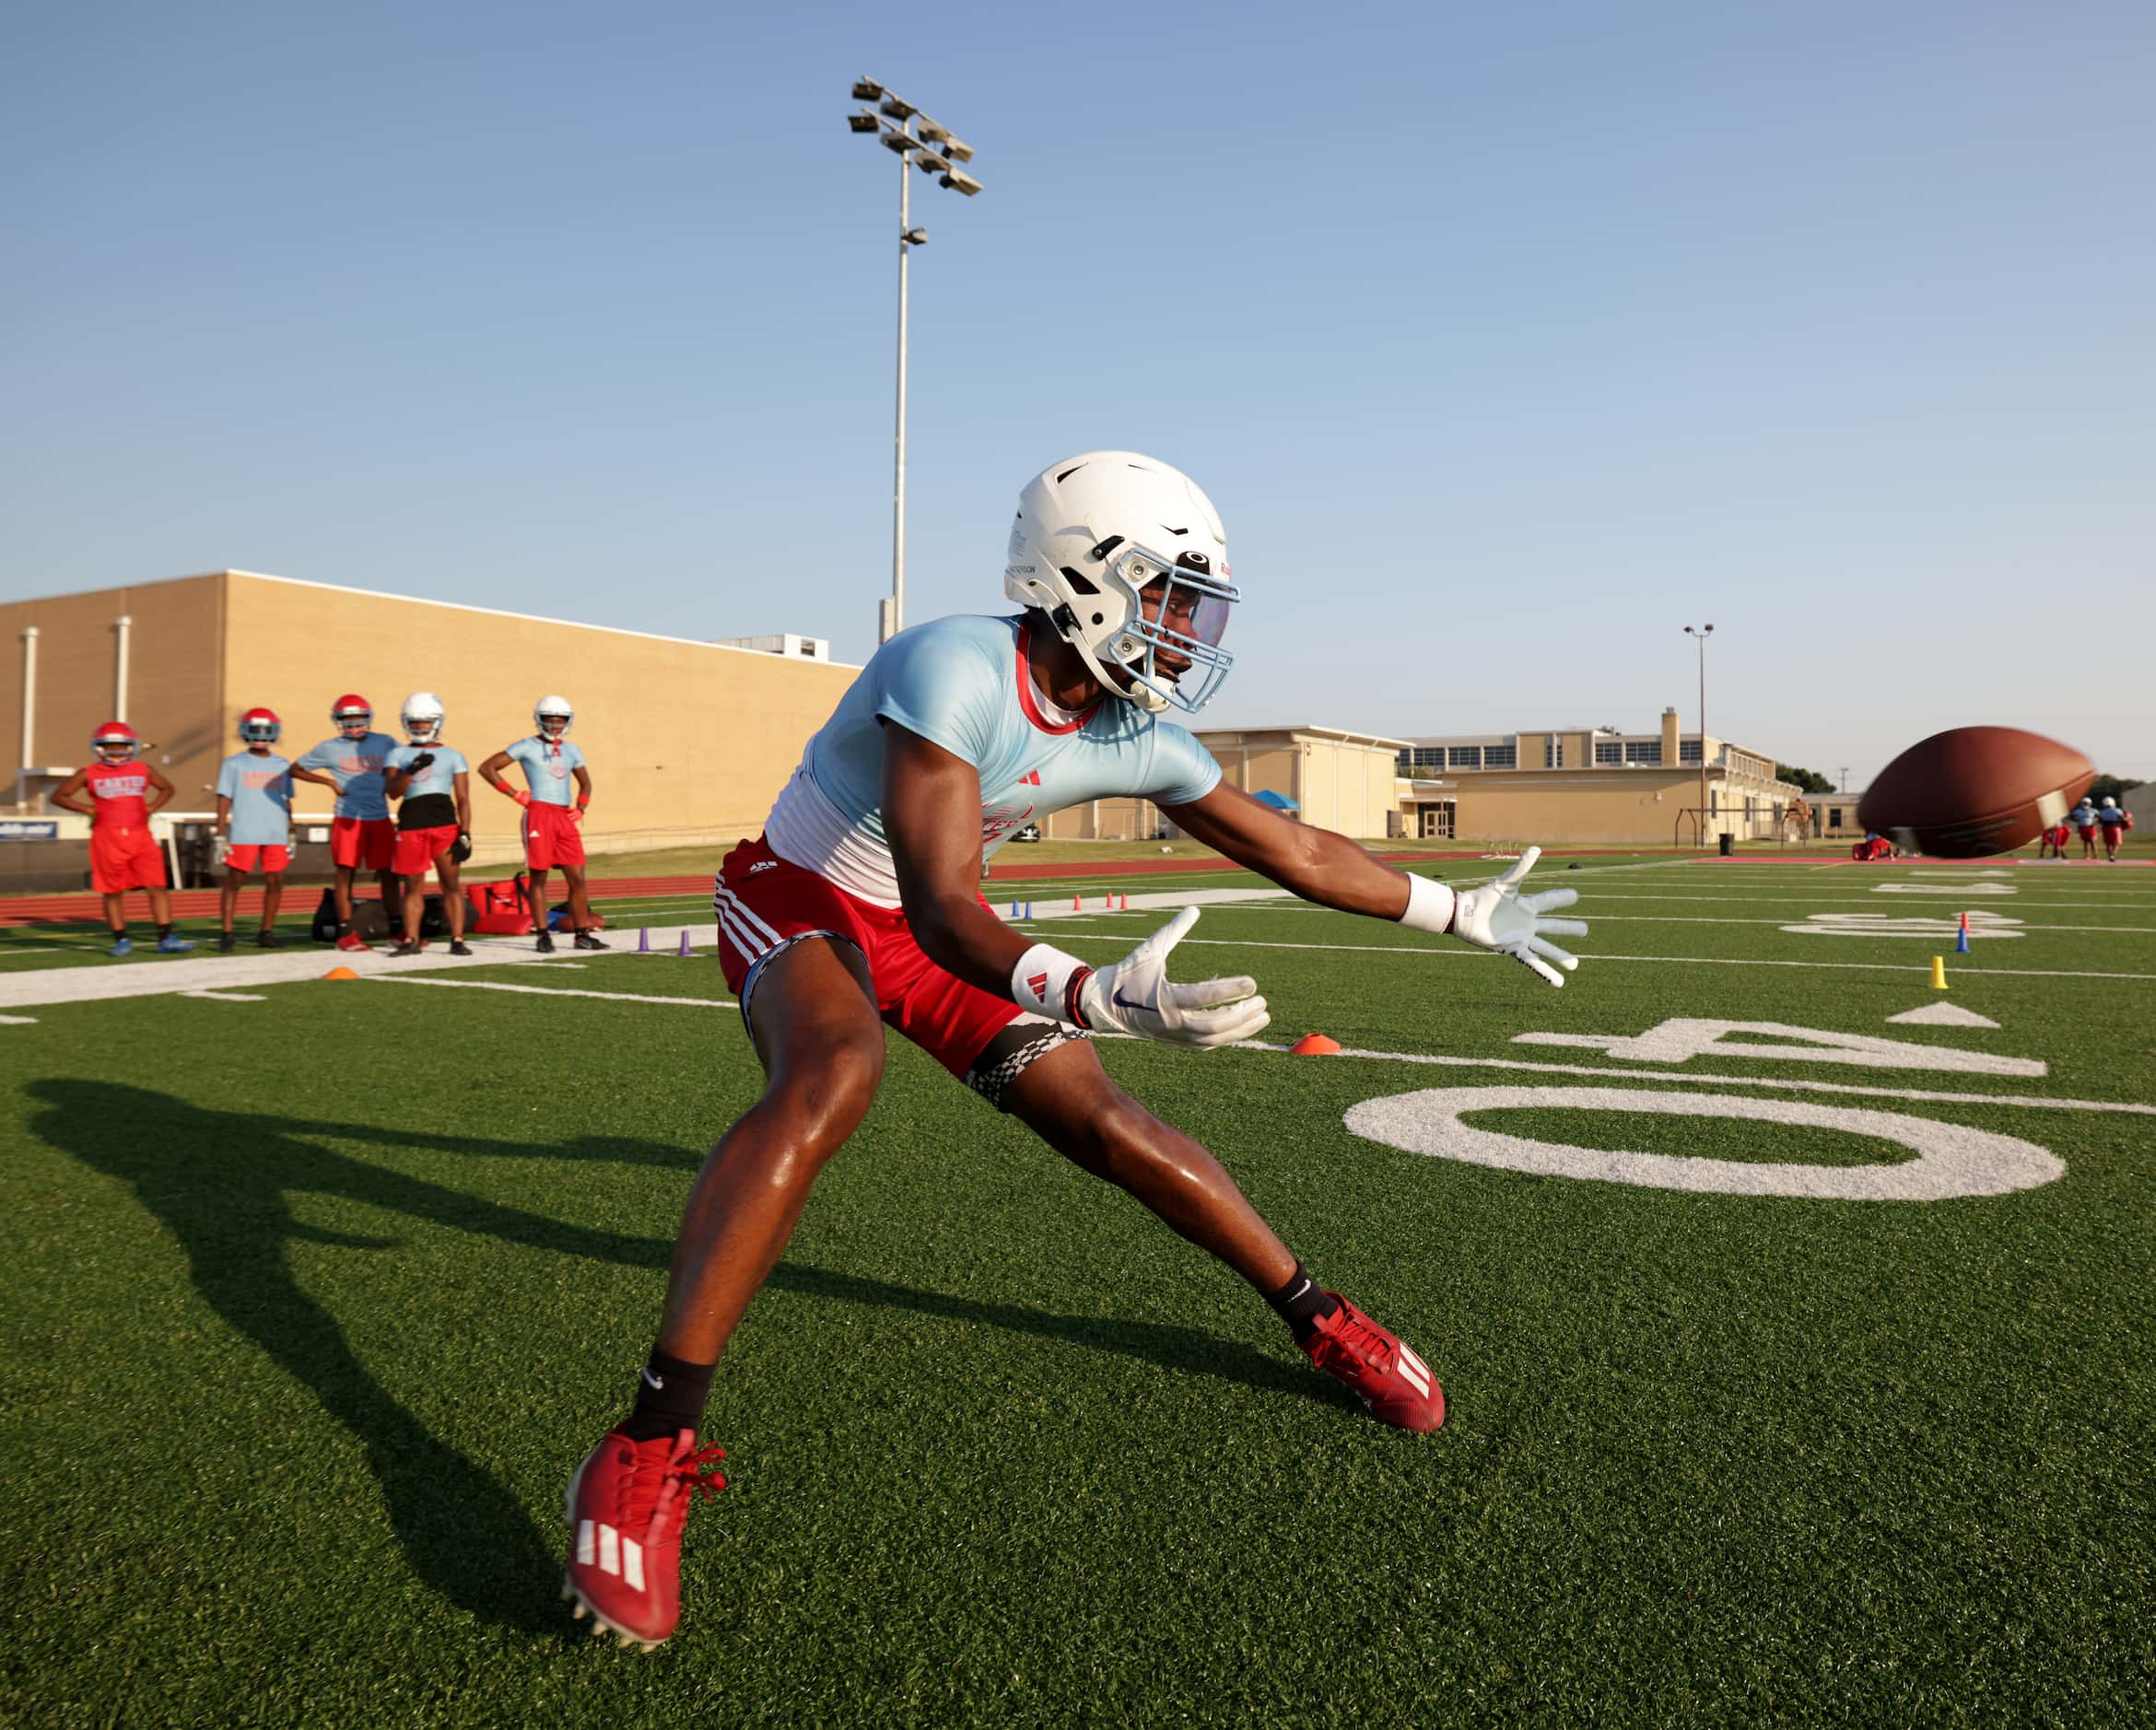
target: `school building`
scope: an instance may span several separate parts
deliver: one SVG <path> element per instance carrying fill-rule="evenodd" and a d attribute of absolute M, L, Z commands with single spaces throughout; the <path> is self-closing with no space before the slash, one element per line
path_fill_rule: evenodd
<path fill-rule="evenodd" d="M 748 639 L 755 647 L 684 639 L 227 569 L 192 577 L 0 605 L 0 715 L 18 723 L 13 824 L 0 825 L 7 847 L 27 822 L 72 839 L 85 821 L 53 811 L 47 796 L 90 756 L 90 733 L 107 719 L 127 720 L 145 740 L 143 753 L 178 789 L 169 814 L 214 814 L 216 768 L 239 745 L 238 716 L 256 705 L 275 709 L 284 724 L 279 750 L 293 758 L 334 731 L 329 708 L 346 691 L 369 698 L 380 731 L 399 738 L 398 707 L 411 692 L 432 691 L 447 708 L 444 738 L 475 764 L 532 731 L 534 700 L 558 691 L 577 708 L 572 738 L 586 751 L 595 789 L 588 831 L 592 847 L 617 852 L 718 842 L 755 834 L 810 735 L 827 717 L 859 669 L 834 662 L 821 639 L 795 637 Z M 517 858 L 520 810 L 473 776 L 475 860 L 481 863 Z M 330 812 L 330 790 L 301 783 L 295 804 L 303 870 Z"/>

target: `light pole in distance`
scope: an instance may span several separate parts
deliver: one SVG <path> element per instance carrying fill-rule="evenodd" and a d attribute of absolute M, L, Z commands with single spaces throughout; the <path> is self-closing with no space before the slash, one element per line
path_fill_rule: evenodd
<path fill-rule="evenodd" d="M 1701 823 L 1700 833 L 1704 846 L 1705 825 L 1708 813 L 1708 787 L 1705 697 L 1705 650 L 1706 639 L 1716 628 L 1712 622 L 1697 627 L 1688 624 L 1683 627 L 1685 634 L 1693 636 L 1698 642 L 1699 663 L 1699 695 L 1701 780 L 1700 803 Z"/>
<path fill-rule="evenodd" d="M 889 640 L 904 625 L 907 371 L 909 251 L 927 241 L 926 230 L 910 225 L 908 165 L 939 177 L 940 185 L 970 197 L 981 192 L 983 183 L 956 166 L 971 160 L 975 149 L 886 88 L 866 77 L 855 80 L 850 92 L 856 100 L 871 105 L 847 117 L 851 132 L 878 138 L 901 162 L 900 183 L 892 593 L 880 608 L 878 643 Z"/>

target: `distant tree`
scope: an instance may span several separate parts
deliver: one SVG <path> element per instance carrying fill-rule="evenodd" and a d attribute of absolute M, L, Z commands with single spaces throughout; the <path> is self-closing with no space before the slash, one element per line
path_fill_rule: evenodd
<path fill-rule="evenodd" d="M 1830 794 L 1835 791 L 1834 784 L 1830 778 L 1807 768 L 1776 763 L 1776 778 L 1795 783 L 1803 792 L 1818 794 Z"/>
<path fill-rule="evenodd" d="M 2100 773 L 2089 789 L 2088 797 L 2095 802 L 2107 796 L 2122 800 L 2127 792 L 2144 784 L 2141 780 Z"/>

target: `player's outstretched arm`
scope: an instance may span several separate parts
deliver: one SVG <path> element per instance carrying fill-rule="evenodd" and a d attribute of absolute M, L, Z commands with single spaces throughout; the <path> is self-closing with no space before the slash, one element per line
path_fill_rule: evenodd
<path fill-rule="evenodd" d="M 926 955 L 956 976 L 1042 1015 L 1079 1026 L 1205 1047 L 1253 1037 L 1267 1023 L 1266 1006 L 1248 976 L 1176 984 L 1166 977 L 1167 957 L 1199 916 L 1189 908 L 1116 964 L 1098 969 L 1011 929 L 978 903 L 980 796 L 977 773 L 965 760 L 892 721 L 885 721 L 881 812 L 908 924 Z"/>
<path fill-rule="evenodd" d="M 1577 960 L 1549 939 L 1587 933 L 1585 922 L 1545 917 L 1577 901 L 1576 892 L 1565 888 L 1526 896 L 1519 889 L 1541 849 L 1529 847 L 1508 871 L 1487 884 L 1457 893 L 1431 880 L 1395 870 L 1349 838 L 1321 828 L 1292 822 L 1272 808 L 1224 782 L 1192 804 L 1166 808 L 1175 823 L 1192 836 L 1312 903 L 1404 924 L 1509 955 L 1553 986 L 1563 986 L 1561 972 L 1576 969 Z"/>

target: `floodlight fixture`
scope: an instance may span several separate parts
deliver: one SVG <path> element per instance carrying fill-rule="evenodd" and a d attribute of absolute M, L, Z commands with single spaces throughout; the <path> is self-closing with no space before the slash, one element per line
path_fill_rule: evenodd
<path fill-rule="evenodd" d="M 972 146 L 946 134 L 943 141 L 945 153 L 955 161 L 963 163 L 971 160 L 976 153 Z"/>
<path fill-rule="evenodd" d="M 951 170 L 951 164 L 943 157 L 927 148 L 921 148 L 915 157 L 916 164 L 923 173 L 947 175 Z"/>
<path fill-rule="evenodd" d="M 848 123 L 851 131 L 857 134 L 874 134 L 880 130 L 879 119 L 872 112 L 862 111 L 848 116 Z"/>
<path fill-rule="evenodd" d="M 851 88 L 851 95 L 854 99 L 873 102 L 882 98 L 885 93 L 883 86 L 870 79 L 864 77 L 856 80 Z"/>
<path fill-rule="evenodd" d="M 920 147 L 917 141 L 905 132 L 886 128 L 881 134 L 881 141 L 885 147 L 903 157 Z"/>
<path fill-rule="evenodd" d="M 932 143 L 940 144 L 947 142 L 949 137 L 948 129 L 925 115 L 919 115 L 915 130 L 919 136 Z"/>
<path fill-rule="evenodd" d="M 941 178 L 940 184 L 946 188 L 955 190 L 968 197 L 976 195 L 982 190 L 982 182 L 972 176 L 955 169 Z"/>
<path fill-rule="evenodd" d="M 879 104 L 880 111 L 892 119 L 904 122 L 918 114 L 919 111 L 896 94 L 886 91 Z"/>

